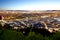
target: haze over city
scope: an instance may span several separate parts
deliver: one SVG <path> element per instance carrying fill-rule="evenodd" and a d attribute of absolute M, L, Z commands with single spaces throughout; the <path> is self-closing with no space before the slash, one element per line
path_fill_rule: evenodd
<path fill-rule="evenodd" d="M 60 10 L 60 0 L 0 0 L 0 10 Z"/>

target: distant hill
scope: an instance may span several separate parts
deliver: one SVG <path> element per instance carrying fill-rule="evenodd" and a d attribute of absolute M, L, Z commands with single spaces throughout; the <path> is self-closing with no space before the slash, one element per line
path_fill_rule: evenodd
<path fill-rule="evenodd" d="M 60 11 L 60 10 L 0 10 L 0 12 L 8 11 L 9 12 L 14 12 L 12 11 L 17 12 L 36 12 L 34 11 L 39 12 L 49 12 Z"/>

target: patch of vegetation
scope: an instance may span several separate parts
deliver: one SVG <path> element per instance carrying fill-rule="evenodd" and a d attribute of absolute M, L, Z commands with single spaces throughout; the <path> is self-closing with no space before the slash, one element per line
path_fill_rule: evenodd
<path fill-rule="evenodd" d="M 34 32 L 29 32 L 27 36 L 24 35 L 20 32 L 18 32 L 14 30 L 10 30 L 4 29 L 5 30 L 0 30 L 0 40 L 59 40 L 60 38 L 60 32 L 58 32 L 52 35 L 48 36 L 43 36 L 43 35 L 39 33 L 37 34 Z"/>

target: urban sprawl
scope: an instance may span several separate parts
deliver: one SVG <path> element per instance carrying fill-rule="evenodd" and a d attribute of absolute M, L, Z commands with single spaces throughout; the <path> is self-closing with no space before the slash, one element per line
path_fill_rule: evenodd
<path fill-rule="evenodd" d="M 33 30 L 38 29 L 46 29 L 47 30 L 51 33 L 55 32 L 60 31 L 60 10 L 53 10 L 39 11 L 29 11 L 21 10 L 23 11 L 19 10 L 18 11 L 16 10 L 13 11 L 13 10 L 8 11 L 10 10 L 0 10 L 0 23 L 2 26 L 2 28 L 10 29 L 22 31 L 22 33 L 25 33 L 25 29 L 27 32 L 29 29 L 35 29 Z M 28 30 L 26 30 L 27 28 Z M 31 31 L 32 30 L 30 30 L 30 31 Z"/>

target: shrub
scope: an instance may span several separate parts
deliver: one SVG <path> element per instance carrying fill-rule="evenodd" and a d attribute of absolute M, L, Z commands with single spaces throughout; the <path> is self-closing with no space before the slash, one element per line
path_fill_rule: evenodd
<path fill-rule="evenodd" d="M 30 31 L 27 36 L 24 35 L 20 32 L 15 31 L 17 30 L 11 30 L 5 29 L 3 30 L 4 29 L 0 30 L 0 40 L 59 40 L 60 38 L 60 32 L 56 32 L 56 33 L 50 36 L 43 36 L 43 35 L 39 33 L 37 34 L 34 32 Z"/>
<path fill-rule="evenodd" d="M 35 34 L 35 32 L 29 32 L 28 37 L 27 35 L 26 40 L 43 40 L 43 36 L 40 34 Z"/>
<path fill-rule="evenodd" d="M 57 32 L 50 37 L 54 40 L 60 40 L 60 32 Z"/>
<path fill-rule="evenodd" d="M 2 39 L 3 40 L 23 40 L 24 37 L 22 33 L 10 30 L 4 30 L 4 31 L 1 37 Z"/>

